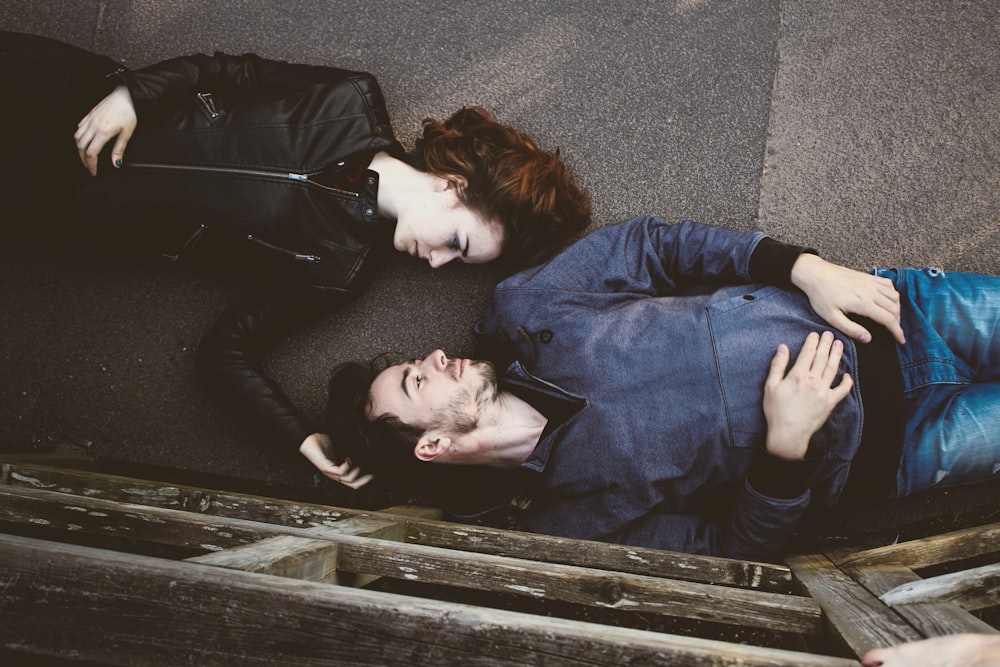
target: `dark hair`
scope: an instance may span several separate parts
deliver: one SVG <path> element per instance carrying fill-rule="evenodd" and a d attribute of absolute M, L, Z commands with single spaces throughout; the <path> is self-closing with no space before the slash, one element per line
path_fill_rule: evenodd
<path fill-rule="evenodd" d="M 339 461 L 345 456 L 364 471 L 390 482 L 393 486 L 416 490 L 420 485 L 420 478 L 427 475 L 430 465 L 414 457 L 414 449 L 425 428 L 403 423 L 398 417 L 388 414 L 373 420 L 368 417 L 369 395 L 372 383 L 384 364 L 381 357 L 366 365 L 356 362 L 344 362 L 333 369 L 328 385 L 327 431 L 337 450 L 334 458 Z"/>
<path fill-rule="evenodd" d="M 327 411 L 327 432 L 338 451 L 329 455 L 339 462 L 346 456 L 366 473 L 374 474 L 377 482 L 385 482 L 392 491 L 403 494 L 405 501 L 423 504 L 443 505 L 447 515 L 456 513 L 466 519 L 474 515 L 478 523 L 512 528 L 517 527 L 516 514 L 523 505 L 525 496 L 517 494 L 525 489 L 525 471 L 473 466 L 444 465 L 421 461 L 414 455 L 414 447 L 427 428 L 405 424 L 396 416 L 387 413 L 371 421 L 368 415 L 370 387 L 375 378 L 385 365 L 383 355 L 368 364 L 349 362 L 334 367 L 330 377 Z"/>
<path fill-rule="evenodd" d="M 518 266 L 529 266 L 545 260 L 583 231 L 590 221 L 591 205 L 588 193 L 576 185 L 568 167 L 562 160 L 558 149 L 554 152 L 542 151 L 526 134 L 496 121 L 484 108 L 473 106 L 459 110 L 443 123 L 430 118 L 423 120 L 423 132 L 408 160 L 416 167 L 440 176 L 455 175 L 465 179 L 467 185 L 458 192 L 462 203 L 478 214 L 501 225 L 504 233 L 501 254 L 506 261 Z"/>

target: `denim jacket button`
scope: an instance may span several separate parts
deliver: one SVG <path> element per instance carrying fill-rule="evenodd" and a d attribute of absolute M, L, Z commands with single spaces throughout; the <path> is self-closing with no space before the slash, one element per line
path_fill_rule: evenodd
<path fill-rule="evenodd" d="M 539 337 L 540 341 L 544 344 L 550 343 L 553 337 L 553 331 L 546 329 L 540 332 Z"/>

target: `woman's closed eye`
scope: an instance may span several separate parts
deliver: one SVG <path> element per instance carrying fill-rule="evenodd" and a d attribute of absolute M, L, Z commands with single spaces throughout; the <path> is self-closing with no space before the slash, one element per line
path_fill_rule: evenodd
<path fill-rule="evenodd" d="M 461 251 L 462 248 L 458 233 L 455 233 L 448 243 L 448 248 L 457 251 Z"/>

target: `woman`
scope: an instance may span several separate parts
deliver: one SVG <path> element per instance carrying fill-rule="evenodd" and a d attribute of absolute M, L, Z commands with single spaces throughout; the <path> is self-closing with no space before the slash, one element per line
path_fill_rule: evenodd
<path fill-rule="evenodd" d="M 394 137 L 382 94 L 375 79 L 366 73 L 266 60 L 250 54 L 179 57 L 133 72 L 108 59 L 47 38 L 0 32 L 0 80 L 19 102 L 5 104 L 0 116 L 9 133 L 0 188 L 8 209 L 22 219 L 47 222 L 43 236 L 131 253 L 140 248 L 172 259 L 243 271 L 264 285 L 250 298 L 229 308 L 207 333 L 198 351 L 199 366 L 208 380 L 239 407 L 263 419 L 280 443 L 295 446 L 328 477 L 352 485 L 356 472 L 329 459 L 329 439 L 317 432 L 258 366 L 267 345 L 293 328 L 340 305 L 365 285 L 388 246 L 426 260 L 434 268 L 453 260 L 479 264 L 504 256 L 525 265 L 543 259 L 587 226 L 590 198 L 576 186 L 557 153 L 542 152 L 525 134 L 499 124 L 483 108 L 463 108 L 443 123 L 428 119 L 414 150 L 406 154 Z"/>

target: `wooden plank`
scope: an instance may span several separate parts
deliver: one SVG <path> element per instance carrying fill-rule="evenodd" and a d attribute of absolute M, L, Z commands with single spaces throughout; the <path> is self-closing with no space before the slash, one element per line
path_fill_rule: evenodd
<path fill-rule="evenodd" d="M 526 595 L 536 599 L 558 600 L 583 605 L 616 609 L 650 615 L 664 615 L 803 634 L 818 634 L 821 629 L 820 609 L 815 602 L 804 597 L 715 586 L 695 582 L 677 581 L 582 567 L 480 554 L 470 554 L 413 544 L 406 548 L 387 548 L 373 541 L 353 540 L 349 546 L 341 540 L 339 568 L 428 583 L 475 588 L 479 590 Z"/>
<path fill-rule="evenodd" d="M 396 505 L 379 510 L 380 513 L 390 514 L 394 516 L 401 516 L 431 520 L 441 520 L 443 512 L 437 508 L 414 505 Z"/>
<path fill-rule="evenodd" d="M 48 466 L 54 466 L 74 468 L 84 470 L 94 469 L 95 464 L 94 460 L 74 454 L 55 452 L 21 452 L 17 453 L 5 453 L 2 460 L 19 462 L 29 464 L 42 464 Z"/>
<path fill-rule="evenodd" d="M 931 637 L 964 632 L 985 633 L 996 633 L 995 629 L 952 602 L 936 602 L 909 604 L 893 606 L 892 610 L 908 621 L 922 637 Z M 873 595 L 880 596 L 901 585 L 918 582 L 920 578 L 910 569 L 897 565 L 883 565 L 860 568 L 851 568 L 844 570 Z"/>
<path fill-rule="evenodd" d="M 9 536 L 0 536 L 0 645 L 29 654 L 67 657 L 109 664 L 371 665 L 408 667 L 446 664 L 567 666 L 571 665 L 664 664 L 697 667 L 739 665 L 746 667 L 847 667 L 857 664 L 851 660 L 585 623 L 355 589 L 331 589 L 328 585 L 233 570 L 220 577 L 219 568 Z"/>
<path fill-rule="evenodd" d="M 337 544 L 327 541 L 283 535 L 266 539 L 259 542 L 188 558 L 186 561 L 227 568 L 326 583 L 337 583 Z"/>
<path fill-rule="evenodd" d="M 1000 522 L 910 541 L 845 555 L 837 557 L 836 565 L 846 567 L 861 567 L 883 564 L 899 564 L 913 569 L 917 569 L 989 554 L 1000 554 Z"/>
<path fill-rule="evenodd" d="M 361 520 L 369 519 L 380 527 L 393 523 L 400 523 L 400 518 L 391 515 L 345 509 L 323 505 L 293 502 L 244 494 L 223 492 L 182 485 L 168 484 L 113 475 L 35 465 L 23 465 L 8 462 L 0 464 L 0 483 L 19 488 L 32 488 L 153 507 L 159 507 L 297 527 L 325 526 L 333 529 L 343 522 L 350 522 L 356 527 L 348 528 L 346 532 L 357 533 Z"/>
<path fill-rule="evenodd" d="M 990 607 L 1000 604 L 1000 563 L 998 563 L 898 585 L 879 596 L 884 603 L 890 606 L 923 602 L 952 601 L 968 611 Z"/>
<path fill-rule="evenodd" d="M 779 564 L 745 561 L 621 545 L 579 540 L 514 531 L 508 531 L 444 522 L 413 522 L 411 526 L 411 542 L 467 551 L 534 559 L 614 571 L 782 593 L 791 593 L 791 574 L 787 567 Z"/>
<path fill-rule="evenodd" d="M 871 649 L 923 638 L 904 619 L 884 605 L 866 589 L 838 568 L 825 555 L 815 554 L 792 557 L 787 561 L 795 578 L 820 605 L 833 632 L 858 658 Z"/>
<path fill-rule="evenodd" d="M 785 593 L 791 592 L 791 575 L 787 567 L 775 564 L 759 563 L 584 541 L 407 517 L 405 521 L 393 515 L 214 491 L 103 474 L 64 470 L 42 466 L 23 466 L 9 463 L 0 464 L 0 482 L 19 488 L 33 488 L 149 506 L 168 508 L 298 527 L 322 526 L 332 528 L 342 527 L 351 534 L 375 534 L 365 527 L 364 521 L 384 522 L 371 530 L 384 530 L 379 535 L 387 539 L 406 539 L 414 543 L 473 552 L 575 565 L 621 572 Z M 390 534 L 390 523 L 398 523 L 399 534 Z"/>
<path fill-rule="evenodd" d="M 820 627 L 820 608 L 809 598 L 723 587 L 496 556 L 357 537 L 324 527 L 302 529 L 224 517 L 214 517 L 155 507 L 147 507 L 26 488 L 0 487 L 0 520 L 26 524 L 59 532 L 70 531 L 96 539 L 125 538 L 137 543 L 178 547 L 196 552 L 219 551 L 281 535 L 330 540 L 340 545 L 338 570 L 469 588 L 488 590 L 659 615 L 701 619 L 795 633 L 816 633 Z"/>

